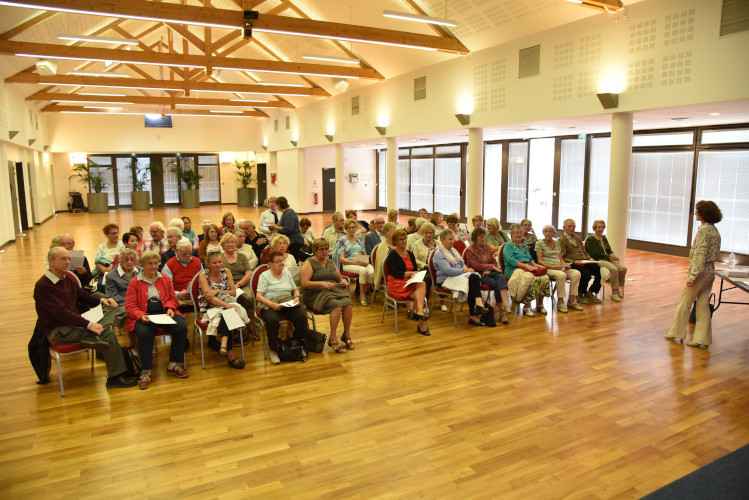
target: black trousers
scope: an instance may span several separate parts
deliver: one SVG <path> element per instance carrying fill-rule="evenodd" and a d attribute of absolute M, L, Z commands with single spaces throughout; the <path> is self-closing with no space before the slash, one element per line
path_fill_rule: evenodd
<path fill-rule="evenodd" d="M 154 323 L 143 323 L 138 320 L 135 324 L 134 332 L 138 338 L 139 355 L 142 369 L 147 370 L 152 369 L 152 352 L 155 334 L 158 328 L 160 327 L 167 331 L 172 337 L 170 352 L 170 362 L 183 362 L 185 358 L 186 345 L 187 339 L 187 327 L 184 318 L 176 313 L 173 318 L 176 323 L 167 325 L 158 325 Z M 149 302 L 147 306 L 147 314 L 164 314 L 164 309 L 161 301 Z"/>
<path fill-rule="evenodd" d="M 577 270 L 581 273 L 581 277 L 578 294 L 583 295 L 588 291 L 596 294 L 600 291 L 601 285 L 601 279 L 600 266 L 596 263 L 588 263 L 590 264 L 578 265 L 573 264 L 570 268 Z M 589 285 L 591 278 L 594 280 Z"/>
<path fill-rule="evenodd" d="M 278 335 L 280 328 L 280 321 L 284 318 L 289 321 L 294 325 L 294 338 L 299 339 L 306 339 L 308 335 L 307 328 L 307 318 L 301 306 L 297 306 L 292 308 L 282 308 L 280 312 L 272 309 L 266 309 L 262 311 L 262 316 L 266 324 L 266 328 L 269 347 L 271 351 L 277 352 L 278 348 Z"/>

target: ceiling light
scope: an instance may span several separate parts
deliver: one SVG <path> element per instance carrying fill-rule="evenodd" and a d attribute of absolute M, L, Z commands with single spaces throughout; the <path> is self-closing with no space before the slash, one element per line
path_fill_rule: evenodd
<path fill-rule="evenodd" d="M 130 78 L 131 76 L 126 74 L 108 73 L 87 72 L 83 71 L 74 71 L 69 73 L 69 75 L 84 76 L 108 77 L 123 78 Z M 81 86 L 80 84 L 75 86 Z"/>
<path fill-rule="evenodd" d="M 79 93 L 75 95 L 97 96 L 109 96 L 120 97 L 124 97 L 127 95 L 125 94 L 102 93 Z"/>
<path fill-rule="evenodd" d="M 570 3 L 583 4 L 583 1 L 581 0 L 564 0 Z"/>
<path fill-rule="evenodd" d="M 355 58 L 341 57 L 327 56 L 323 55 L 303 54 L 302 59 L 319 60 L 349 64 L 357 64 L 361 61 Z"/>
<path fill-rule="evenodd" d="M 236 110 L 210 110 L 211 113 L 223 113 L 236 114 L 240 114 L 244 113 L 244 111 Z"/>
<path fill-rule="evenodd" d="M 90 36 L 70 34 L 60 34 L 57 38 L 62 40 L 81 41 L 88 42 L 109 43 L 131 45 L 138 45 L 140 40 L 134 39 L 129 39 L 117 38 L 94 36 Z"/>
<path fill-rule="evenodd" d="M 100 106 L 83 106 L 84 109 L 100 109 L 117 110 L 121 110 L 125 108 L 120 107 Z"/>
<path fill-rule="evenodd" d="M 223 28 L 235 30 L 240 28 L 239 26 L 196 21 L 191 20 L 188 22 L 182 19 L 175 19 L 155 17 L 131 15 L 116 15 L 104 12 L 81 9 L 73 9 L 48 5 L 43 5 L 27 4 L 22 2 L 6 1 L 0 1 L 0 5 L 41 10 L 92 15 L 107 17 L 114 17 L 126 19 L 134 19 L 158 22 L 184 24 Z"/>
<path fill-rule="evenodd" d="M 346 78 L 351 79 L 357 79 L 360 77 L 347 75 L 338 75 L 325 73 L 315 72 L 293 71 L 273 70 L 253 68 L 222 67 L 214 67 L 215 69 L 219 69 L 235 71 L 242 71 L 262 73 L 287 74 L 330 77 Z"/>
<path fill-rule="evenodd" d="M 235 102 L 239 102 L 258 103 L 266 103 L 271 101 L 265 100 L 257 100 L 239 99 L 230 99 L 230 101 Z"/>
<path fill-rule="evenodd" d="M 142 61 L 132 60 L 128 60 L 106 59 L 102 58 L 80 57 L 36 54 L 20 53 L 16 53 L 15 56 L 24 57 L 44 58 L 57 59 L 73 60 L 102 62 L 108 65 L 113 63 L 130 64 L 136 64 L 158 66 L 169 66 L 189 68 L 197 68 L 201 69 L 205 68 L 205 65 L 196 65 L 172 63 Z"/>
<path fill-rule="evenodd" d="M 383 16 L 385 17 L 420 22 L 430 24 L 434 24 L 451 27 L 457 26 L 456 21 L 428 16 L 387 10 L 383 10 Z"/>
<path fill-rule="evenodd" d="M 268 86 L 273 86 L 294 87 L 304 87 L 306 86 L 302 84 L 292 83 L 287 83 L 267 82 L 256 82 L 257 85 Z"/>
<path fill-rule="evenodd" d="M 711 116 L 720 116 L 720 113 L 715 112 L 713 113 L 708 114 Z"/>
<path fill-rule="evenodd" d="M 321 35 L 309 33 L 303 33 L 294 31 L 259 28 L 252 28 L 256 32 L 261 32 L 311 37 L 342 41 L 365 43 L 372 44 L 415 49 L 431 51 L 437 51 L 437 48 L 389 42 L 371 40 L 358 38 L 344 37 L 339 37 L 328 35 Z"/>
<path fill-rule="evenodd" d="M 56 103 L 76 103 L 80 104 L 83 103 L 90 104 L 88 103 L 110 104 L 114 104 L 131 105 L 135 103 L 131 102 L 126 102 L 104 101 L 93 101 L 71 100 L 51 100 L 51 102 Z"/>

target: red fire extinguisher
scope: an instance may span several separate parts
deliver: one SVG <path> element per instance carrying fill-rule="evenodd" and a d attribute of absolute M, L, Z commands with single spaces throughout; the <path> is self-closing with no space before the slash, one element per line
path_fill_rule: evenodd
<path fill-rule="evenodd" d="M 318 193 L 313 193 L 313 198 L 315 206 L 316 205 L 320 202 L 319 201 Z"/>

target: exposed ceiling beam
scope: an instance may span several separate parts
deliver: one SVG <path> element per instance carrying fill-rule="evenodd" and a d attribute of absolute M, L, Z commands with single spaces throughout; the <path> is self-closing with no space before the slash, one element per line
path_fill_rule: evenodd
<path fill-rule="evenodd" d="M 92 102 L 101 103 L 115 103 L 130 102 L 136 104 L 145 104 L 166 105 L 170 106 L 178 104 L 183 105 L 214 106 L 248 107 L 277 108 L 295 109 L 295 106 L 290 103 L 283 101 L 272 101 L 255 105 L 252 103 L 234 102 L 227 99 L 194 98 L 176 97 L 113 96 L 96 96 L 61 93 L 38 92 L 26 98 L 27 101 L 51 101 L 55 100 L 70 101 L 74 101 L 82 103 Z"/>
<path fill-rule="evenodd" d="M 181 67 L 194 67 L 217 68 L 288 74 L 299 74 L 383 80 L 383 76 L 371 68 L 342 67 L 331 65 L 235 58 L 215 56 L 163 53 L 109 49 L 105 48 L 82 47 L 12 41 L 0 41 L 0 54 L 29 54 L 41 57 L 60 58 L 75 58 L 85 60 L 92 60 L 122 62 Z"/>
<path fill-rule="evenodd" d="M 594 9 L 599 11 L 606 12 L 618 11 L 620 9 L 624 7 L 620 0 L 581 0 L 578 2 L 570 2 L 570 0 L 561 0 L 573 5 L 577 5 Z"/>
<path fill-rule="evenodd" d="M 162 108 L 141 108 L 124 110 L 120 112 L 113 112 L 109 110 L 88 109 L 84 109 L 80 106 L 62 106 L 50 104 L 40 110 L 44 112 L 79 112 L 100 114 L 110 114 L 114 115 L 126 113 L 133 114 L 157 114 L 162 115 Z M 174 109 L 164 112 L 168 115 L 191 115 L 233 117 L 258 117 L 265 118 L 269 116 L 261 111 L 244 111 L 241 113 L 214 113 L 208 110 L 198 109 Z"/>
<path fill-rule="evenodd" d="M 27 21 L 9 30 L 4 33 L 0 34 L 0 39 L 4 40 L 8 40 L 15 36 L 16 36 L 30 28 L 37 25 L 58 14 L 58 12 L 47 11 L 42 13 Z"/>
<path fill-rule="evenodd" d="M 18 5 L 45 10 L 56 10 L 76 12 L 115 17 L 150 20 L 239 29 L 244 27 L 243 11 L 174 4 L 158 3 L 142 0 L 22 0 Z M 260 32 L 272 32 L 378 44 L 395 45 L 464 54 L 468 53 L 468 49 L 457 40 L 451 38 L 323 21 L 309 20 L 283 16 L 260 14 L 258 19 L 253 20 L 253 30 Z"/>
<path fill-rule="evenodd" d="M 157 90 L 166 88 L 182 90 L 186 92 L 195 91 L 220 91 L 231 93 L 277 94 L 282 95 L 291 93 L 299 95 L 327 97 L 331 95 L 322 88 L 272 86 L 246 84 L 197 82 L 189 81 L 132 79 L 66 75 L 45 76 L 34 73 L 20 73 L 5 79 L 6 83 L 15 83 L 88 86 L 95 87 L 134 88 L 145 88 Z"/>

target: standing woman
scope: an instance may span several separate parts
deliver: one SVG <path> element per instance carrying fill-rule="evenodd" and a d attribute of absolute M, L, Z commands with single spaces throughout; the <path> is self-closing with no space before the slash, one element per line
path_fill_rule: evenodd
<path fill-rule="evenodd" d="M 316 313 L 329 314 L 330 330 L 329 346 L 337 353 L 345 353 L 347 348 L 352 351 L 356 347 L 351 339 L 350 329 L 353 312 L 353 307 L 348 288 L 348 283 L 340 274 L 332 260 L 328 258 L 329 244 L 325 239 L 320 238 L 314 241 L 311 246 L 312 256 L 304 262 L 301 268 L 301 278 L 302 286 L 305 290 L 303 297 L 304 302 L 308 309 L 314 309 Z M 343 318 L 344 328 L 342 336 L 345 347 L 338 342 L 337 335 L 337 328 L 341 318 Z"/>
<path fill-rule="evenodd" d="M 597 260 L 600 267 L 608 270 L 610 274 L 610 280 L 612 291 L 611 300 L 618 303 L 624 296 L 623 289 L 627 268 L 613 252 L 607 239 L 603 232 L 606 226 L 604 220 L 595 220 L 592 226 L 595 234 L 589 235 L 585 241 L 585 246 L 587 251 L 593 259 Z"/>
<path fill-rule="evenodd" d="M 524 304 L 523 313 L 528 316 L 536 316 L 530 307 L 530 302 L 536 298 L 537 304 L 537 311 L 542 314 L 547 314 L 542 301 L 544 296 L 551 296 L 550 289 L 549 276 L 545 274 L 538 276 L 532 273 L 537 269 L 545 269 L 545 267 L 538 264 L 532 259 L 530 252 L 523 241 L 523 227 L 514 223 L 511 227 L 511 242 L 506 244 L 503 249 L 504 269 L 508 282 L 509 289 L 514 299 Z"/>
<path fill-rule="evenodd" d="M 363 306 L 369 305 L 367 295 L 374 280 L 374 269 L 368 261 L 364 260 L 354 260 L 358 256 L 366 256 L 364 240 L 360 233 L 357 232 L 358 228 L 358 222 L 354 219 L 347 219 L 344 225 L 346 236 L 340 239 L 336 245 L 338 259 L 339 259 L 344 271 L 357 274 L 359 277 L 360 293 L 360 301 Z"/>
<path fill-rule="evenodd" d="M 430 336 L 427 323 L 428 317 L 424 311 L 427 288 L 424 282 L 405 284 L 418 271 L 414 254 L 407 250 L 407 235 L 404 230 L 400 229 L 394 231 L 391 237 L 391 242 L 394 247 L 385 260 L 384 264 L 387 268 L 387 285 L 388 295 L 397 301 L 413 300 L 415 313 L 410 317 L 418 321 L 417 332 L 425 336 Z"/>
<path fill-rule="evenodd" d="M 721 242 L 721 236 L 715 225 L 722 220 L 722 214 L 715 202 L 702 200 L 696 204 L 695 217 L 697 221 L 701 222 L 690 251 L 690 264 L 687 274 L 686 286 L 683 290 L 669 333 L 664 336 L 670 340 L 680 339 L 684 341 L 686 337 L 690 307 L 696 298 L 696 322 L 692 340 L 687 346 L 708 348 L 712 341 L 712 334 L 711 315 L 708 303 L 715 275 L 714 261 L 718 258 Z"/>
<path fill-rule="evenodd" d="M 289 243 L 288 252 L 295 257 L 296 262 L 302 262 L 308 257 L 301 252 L 304 242 L 304 238 L 301 233 L 300 228 L 300 221 L 295 211 L 291 209 L 286 198 L 282 196 L 276 199 L 276 203 L 281 213 L 278 224 L 270 224 L 270 228 L 285 236 L 289 239 Z"/>
<path fill-rule="evenodd" d="M 201 261 L 205 262 L 207 254 L 212 252 L 221 251 L 220 240 L 220 233 L 219 229 L 215 224 L 209 223 L 204 237 L 199 246 L 199 254 Z"/>

